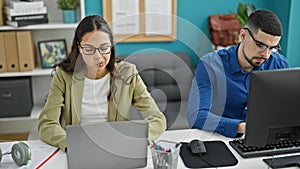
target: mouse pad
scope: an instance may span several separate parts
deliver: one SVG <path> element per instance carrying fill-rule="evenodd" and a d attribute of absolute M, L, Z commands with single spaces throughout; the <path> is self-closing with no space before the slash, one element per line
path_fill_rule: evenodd
<path fill-rule="evenodd" d="M 195 168 L 214 167 L 218 167 L 231 166 L 235 165 L 239 162 L 228 148 L 224 142 L 220 141 L 204 141 L 204 143 L 207 152 L 205 154 L 201 155 L 192 154 L 192 153 L 186 142 L 182 142 L 182 145 L 180 149 L 180 155 L 186 167 L 191 168 Z"/>

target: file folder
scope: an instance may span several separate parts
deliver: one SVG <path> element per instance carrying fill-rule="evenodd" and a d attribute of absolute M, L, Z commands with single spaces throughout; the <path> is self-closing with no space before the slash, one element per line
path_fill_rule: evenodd
<path fill-rule="evenodd" d="M 32 71 L 35 67 L 36 64 L 35 59 L 36 58 L 34 44 L 31 31 L 17 31 L 16 33 L 17 39 L 18 55 L 19 67 L 20 65 L 19 69 L 21 72 L 26 71 Z"/>
<path fill-rule="evenodd" d="M 0 0 L 0 26 L 3 26 L 5 22 L 4 15 L 4 6 L 5 0 Z"/>
<path fill-rule="evenodd" d="M 4 40 L 4 36 L 2 32 L 0 32 L 0 50 L 1 48 L 0 53 L 0 74 L 1 72 L 5 72 L 7 71 L 6 58 L 5 51 Z"/>
<path fill-rule="evenodd" d="M 16 35 L 16 32 L 14 31 L 10 31 L 8 32 L 4 32 L 4 43 L 6 56 L 7 70 L 9 72 L 15 72 L 19 71 L 19 70 L 18 51 Z"/>

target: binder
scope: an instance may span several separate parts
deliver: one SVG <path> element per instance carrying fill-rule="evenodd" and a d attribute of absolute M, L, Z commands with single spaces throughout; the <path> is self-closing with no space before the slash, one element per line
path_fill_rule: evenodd
<path fill-rule="evenodd" d="M 34 44 L 31 31 L 17 31 L 16 33 L 17 39 L 18 55 L 19 67 L 20 65 L 19 69 L 21 72 L 26 71 L 31 71 L 35 68 L 36 62 L 36 55 L 35 51 Z"/>
<path fill-rule="evenodd" d="M 6 50 L 5 51 L 6 56 L 7 70 L 9 72 L 15 72 L 19 71 L 18 51 L 17 44 L 16 36 L 16 32 L 14 31 L 10 31 L 6 32 L 2 32 L 4 33 L 4 45 Z"/>
<path fill-rule="evenodd" d="M 0 32 L 0 50 L 1 48 L 0 53 L 0 74 L 1 72 L 5 72 L 7 71 L 6 58 L 5 51 L 4 40 L 4 36 L 2 32 Z"/>
<path fill-rule="evenodd" d="M 3 26 L 5 22 L 4 16 L 4 12 L 3 7 L 4 9 L 4 4 L 5 0 L 0 0 L 0 26 Z"/>

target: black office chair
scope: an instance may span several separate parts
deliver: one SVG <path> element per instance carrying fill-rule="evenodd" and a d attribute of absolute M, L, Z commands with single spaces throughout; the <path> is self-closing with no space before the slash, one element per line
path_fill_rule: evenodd
<path fill-rule="evenodd" d="M 119 56 L 126 61 L 130 62 L 136 65 L 140 75 L 146 85 L 148 90 L 160 109 L 166 117 L 167 121 L 167 130 L 178 129 L 184 129 L 189 127 L 186 117 L 187 106 L 189 93 L 193 77 L 193 73 L 189 55 L 185 53 L 150 53 L 136 54 L 125 56 Z M 140 118 L 136 110 L 131 110 L 133 111 L 131 119 L 138 119 Z"/>

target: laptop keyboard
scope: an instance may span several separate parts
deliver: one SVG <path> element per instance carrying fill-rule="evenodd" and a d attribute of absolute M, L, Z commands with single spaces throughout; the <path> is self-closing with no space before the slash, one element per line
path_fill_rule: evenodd
<path fill-rule="evenodd" d="M 282 141 L 270 144 L 268 144 L 264 146 L 248 146 L 244 144 L 244 139 L 234 139 L 236 140 L 229 141 L 229 143 L 243 158 L 256 157 L 274 155 L 280 154 L 291 153 L 300 152 L 300 142 L 298 141 Z"/>

